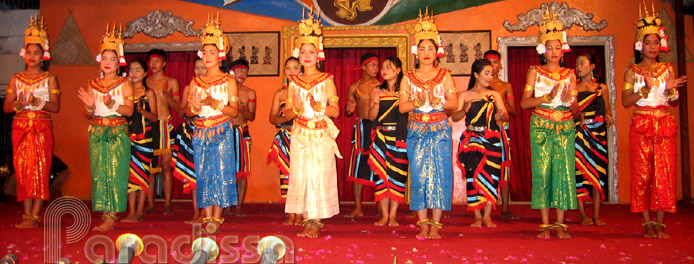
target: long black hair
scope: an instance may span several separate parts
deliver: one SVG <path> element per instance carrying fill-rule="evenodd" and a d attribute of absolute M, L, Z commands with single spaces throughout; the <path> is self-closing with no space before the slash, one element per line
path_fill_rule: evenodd
<path fill-rule="evenodd" d="M 597 65 L 596 62 L 596 57 L 592 54 L 588 53 L 584 53 L 579 55 L 578 54 L 577 58 L 582 57 L 586 57 L 591 65 Z M 597 67 L 595 67 L 592 71 L 592 76 L 598 81 L 596 82 L 601 82 L 602 79 L 601 78 L 598 74 Z M 578 77 L 580 81 L 580 76 L 578 76 Z"/>
<path fill-rule="evenodd" d="M 437 55 L 438 47 L 435 40 L 431 39 L 423 39 L 421 40 L 420 40 L 417 46 L 418 48 L 420 44 L 421 45 L 422 42 L 427 40 L 431 41 L 434 46 L 435 51 L 435 55 L 434 67 L 438 67 L 439 63 L 440 63 L 439 59 Z M 415 61 L 415 69 L 418 69 L 420 66 L 420 62 L 418 58 L 416 58 Z"/>
<path fill-rule="evenodd" d="M 394 83 L 395 92 L 399 92 L 400 88 L 400 84 L 403 77 L 402 63 L 400 59 L 398 57 L 394 56 L 390 56 L 385 59 L 384 62 L 386 61 L 390 61 L 396 68 L 400 68 L 401 70 L 396 79 L 395 84 Z M 389 89 L 387 80 L 385 81 L 378 87 L 383 90 L 387 90 Z"/>
<path fill-rule="evenodd" d="M 634 49 L 634 55 L 635 63 L 637 64 L 643 61 L 643 55 L 641 51 Z M 661 37 L 657 34 L 651 33 L 653 34 L 649 34 L 645 35 L 641 41 L 643 44 L 644 39 L 650 35 L 655 35 L 658 39 L 660 41 Z M 656 57 L 656 62 L 660 62 L 660 56 Z"/>
<path fill-rule="evenodd" d="M 143 85 L 145 88 L 145 90 L 148 90 L 149 88 L 147 85 L 147 78 L 149 77 L 148 72 L 148 66 L 146 62 L 144 60 L 140 59 L 133 59 L 128 65 L 128 71 L 133 63 L 137 63 L 142 67 L 144 72 L 145 72 L 145 76 L 142 81 Z"/>
<path fill-rule="evenodd" d="M 492 66 L 492 64 L 489 60 L 485 59 L 478 59 L 473 62 L 473 63 L 471 67 L 471 76 L 470 80 L 468 84 L 468 90 L 469 90 L 475 86 L 477 77 L 475 77 L 475 72 L 479 75 L 486 66 Z"/>

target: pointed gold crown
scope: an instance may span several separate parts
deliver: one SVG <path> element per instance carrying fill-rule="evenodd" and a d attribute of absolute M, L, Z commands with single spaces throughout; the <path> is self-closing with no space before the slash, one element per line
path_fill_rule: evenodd
<path fill-rule="evenodd" d="M 122 67 L 126 65 L 124 57 L 124 52 L 123 48 L 124 42 L 122 35 L 122 23 L 118 28 L 115 21 L 112 28 L 108 22 L 106 28 L 106 32 L 102 37 L 99 55 L 101 55 L 104 51 L 108 50 L 112 50 L 116 52 L 119 58 L 119 62 Z"/>
<path fill-rule="evenodd" d="M 300 35 L 295 41 L 295 47 L 300 48 L 302 44 L 310 43 L 314 45 L 319 52 L 323 50 L 322 39 L 322 24 L 319 18 L 320 17 L 320 13 L 319 9 L 315 14 L 314 11 L 313 6 L 311 6 L 307 19 L 305 16 L 305 9 L 302 10 L 302 19 L 299 24 L 299 31 Z"/>
<path fill-rule="evenodd" d="M 219 50 L 219 58 L 225 61 L 226 57 L 226 53 L 230 47 L 229 46 L 229 40 L 223 32 L 220 21 L 219 16 L 219 13 L 216 14 L 208 15 L 207 23 L 202 32 L 201 39 L 201 49 L 204 45 L 211 44 L 216 46 Z"/>
<path fill-rule="evenodd" d="M 655 10 L 653 3 L 652 4 L 652 12 L 649 12 L 646 5 L 644 0 L 643 7 L 643 13 L 641 4 L 639 4 L 639 17 L 634 24 L 637 26 L 636 37 L 636 42 L 643 41 L 644 37 L 649 34 L 654 34 L 659 35 L 659 31 L 661 27 L 662 23 L 660 16 Z"/>
<path fill-rule="evenodd" d="M 435 44 L 440 47 L 441 43 L 438 32 L 436 24 L 434 22 L 433 9 L 430 16 L 429 12 L 428 7 L 426 7 L 424 16 L 422 16 L 421 9 L 419 10 L 418 23 L 414 27 L 415 45 L 418 45 L 421 40 L 428 39 L 435 41 Z"/>
<path fill-rule="evenodd" d="M 42 49 L 47 50 L 49 41 L 48 36 L 46 30 L 45 32 L 46 27 L 43 21 L 43 17 L 37 17 L 32 17 L 27 29 L 25 31 L 25 36 L 24 43 L 25 47 L 29 44 L 36 44 L 41 45 Z"/>
<path fill-rule="evenodd" d="M 558 40 L 562 43 L 566 43 L 565 35 L 564 26 L 560 20 L 559 20 L 555 10 L 551 9 L 548 7 L 546 11 L 543 8 L 542 13 L 542 20 L 540 23 L 540 28 L 538 40 L 538 44 L 546 44 L 547 41 L 552 40 Z"/>

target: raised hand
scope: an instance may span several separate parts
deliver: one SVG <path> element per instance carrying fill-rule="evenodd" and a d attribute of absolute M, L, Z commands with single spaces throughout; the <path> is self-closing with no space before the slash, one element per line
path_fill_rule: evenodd
<path fill-rule="evenodd" d="M 568 85 L 564 84 L 563 87 L 561 95 L 561 98 L 562 102 L 568 103 L 572 101 L 572 97 L 571 93 L 568 88 Z"/>
<path fill-rule="evenodd" d="M 88 108 L 92 108 L 95 107 L 95 102 L 96 100 L 94 94 L 87 92 L 84 88 L 80 87 L 78 91 L 78 96 Z"/>
<path fill-rule="evenodd" d="M 108 108 L 112 108 L 110 107 L 112 106 L 114 102 L 110 94 L 106 94 L 103 98 L 104 106 L 105 104 Z"/>
<path fill-rule="evenodd" d="M 188 101 L 194 109 L 201 109 L 202 105 L 203 105 L 201 101 L 200 97 L 192 95 L 190 97 L 189 95 Z"/>
<path fill-rule="evenodd" d="M 314 112 L 320 112 L 322 111 L 323 103 L 319 101 L 315 101 L 315 100 L 312 95 L 309 95 L 308 98 L 311 106 Z"/>
<path fill-rule="evenodd" d="M 371 99 L 372 103 L 378 104 L 380 101 L 380 89 L 374 89 L 371 95 Z"/>
<path fill-rule="evenodd" d="M 666 84 L 666 91 L 672 89 L 674 89 L 682 87 L 687 81 L 687 76 L 685 75 L 679 78 L 675 79 L 674 78 L 668 79 L 667 83 Z"/>
<path fill-rule="evenodd" d="M 561 83 L 557 83 L 552 89 L 548 96 L 550 101 L 554 99 L 557 95 L 560 89 L 561 85 Z"/>

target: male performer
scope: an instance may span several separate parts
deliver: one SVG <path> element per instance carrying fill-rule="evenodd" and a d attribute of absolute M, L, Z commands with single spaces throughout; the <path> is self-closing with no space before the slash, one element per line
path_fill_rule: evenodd
<path fill-rule="evenodd" d="M 255 120 L 256 112 L 256 94 L 255 90 L 243 84 L 247 78 L 249 67 L 249 63 L 244 59 L 239 59 L 234 61 L 230 65 L 230 71 L 232 71 L 237 83 L 239 100 L 239 115 L 231 120 L 235 129 L 234 137 L 237 167 L 237 171 L 236 175 L 238 195 L 238 204 L 235 208 L 233 214 L 237 216 L 243 216 L 241 209 L 244 200 L 247 187 L 247 179 L 251 174 L 251 163 L 250 159 L 251 139 L 248 127 L 247 122 Z M 226 214 L 231 212 L 227 209 Z"/>
<path fill-rule="evenodd" d="M 519 217 L 510 212 L 509 207 L 510 198 L 509 193 L 510 165 L 511 167 L 510 146 L 509 127 L 508 123 L 503 123 L 502 140 L 503 147 L 502 156 L 502 179 L 500 183 L 502 208 L 502 218 L 517 219 Z M 490 87 L 499 93 L 504 98 L 505 106 L 509 115 L 512 116 L 516 116 L 516 110 L 513 92 L 513 89 L 510 83 L 502 81 L 498 78 L 498 74 L 502 66 L 500 60 L 500 53 L 494 50 L 489 50 L 484 53 L 484 58 L 490 61 L 494 69 L 492 73 L 493 79 L 490 84 Z"/>
<path fill-rule="evenodd" d="M 352 116 L 356 110 L 357 117 L 353 140 L 353 146 L 350 164 L 349 173 L 347 179 L 353 182 L 354 188 L 354 193 L 356 208 L 345 217 L 363 216 L 362 204 L 363 188 L 364 185 L 374 186 L 375 182 L 374 175 L 367 162 L 371 143 L 371 120 L 368 119 L 368 115 L 370 103 L 370 97 L 374 88 L 380 84 L 377 78 L 379 70 L 379 59 L 377 55 L 372 53 L 366 53 L 361 58 L 361 65 L 354 70 L 362 70 L 362 76 L 360 80 L 350 86 L 348 90 L 345 116 Z"/>
<path fill-rule="evenodd" d="M 153 164 L 151 172 L 153 176 L 159 171 L 164 175 L 164 186 L 165 206 L 164 215 L 169 215 L 173 214 L 171 203 L 173 184 L 173 179 L 171 166 L 172 152 L 172 144 L 175 137 L 170 106 L 178 107 L 180 102 L 179 85 L 178 81 L 174 78 L 165 75 L 164 70 L 166 66 L 167 55 L 162 49 L 153 49 L 148 52 L 148 66 L 152 73 L 146 80 L 147 87 L 155 92 L 157 99 L 158 120 L 159 119 L 155 135 L 155 139 L 157 139 L 157 148 L 153 154 L 160 157 L 159 159 L 155 158 L 153 161 L 159 160 L 158 164 Z M 154 205 L 153 201 L 156 190 L 154 183 L 157 181 L 152 181 L 150 194 L 148 203 L 149 208 L 145 211 L 150 212 L 154 211 Z"/>

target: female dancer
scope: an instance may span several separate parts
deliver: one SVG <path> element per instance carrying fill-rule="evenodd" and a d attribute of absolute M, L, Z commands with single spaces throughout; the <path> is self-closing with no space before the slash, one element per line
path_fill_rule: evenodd
<path fill-rule="evenodd" d="M 218 233 L 224 220 L 222 216 L 223 209 L 236 205 L 238 201 L 236 183 L 236 176 L 235 156 L 233 143 L 231 117 L 238 116 L 238 90 L 233 76 L 227 73 L 222 72 L 220 68 L 221 63 L 226 57 L 226 50 L 229 46 L 228 40 L 219 26 L 219 17 L 210 19 L 203 31 L 201 42 L 202 50 L 199 54 L 205 64 L 207 71 L 205 75 L 194 78 L 189 85 L 191 90 L 188 95 L 190 107 L 186 109 L 186 115 L 190 117 L 195 116 L 195 133 L 192 140 L 194 153 L 197 183 L 197 198 L 198 208 L 204 208 L 205 217 L 203 221 L 206 225 L 204 232 L 211 234 Z"/>
<path fill-rule="evenodd" d="M 582 225 L 605 225 L 606 223 L 599 218 L 600 203 L 605 199 L 603 189 L 607 180 L 608 161 L 607 142 L 607 128 L 613 124 L 609 98 L 609 92 L 604 84 L 598 83 L 595 74 L 595 57 L 590 54 L 582 54 L 577 57 L 576 66 L 576 73 L 579 79 L 576 89 L 578 93 L 577 97 L 579 114 L 579 119 L 575 126 L 576 130 L 575 147 L 576 177 L 578 204 Z M 594 209 L 592 219 L 585 214 L 585 203 L 592 200 Z"/>
<path fill-rule="evenodd" d="M 267 163 L 274 162 L 278 167 L 280 171 L 280 188 L 282 201 L 286 202 L 287 190 L 289 182 L 290 160 L 290 139 L 293 120 L 287 118 L 285 114 L 288 89 L 286 84 L 275 92 L 269 118 L 271 124 L 275 125 L 278 129 L 270 149 L 267 156 Z M 284 75 L 288 78 L 301 74 L 301 66 L 297 57 L 289 57 L 285 62 Z M 289 213 L 287 220 L 282 224 L 287 225 L 300 225 L 303 220 L 301 214 L 297 214 Z"/>
<path fill-rule="evenodd" d="M 303 67 L 303 74 L 290 77 L 286 107 L 292 111 L 285 111 L 285 117 L 290 120 L 296 117 L 292 130 L 290 157 L 291 163 L 289 185 L 287 194 L 285 213 L 302 214 L 304 229 L 296 236 L 314 238 L 318 237 L 323 226 L 322 219 L 331 217 L 339 213 L 339 206 L 337 186 L 337 176 L 335 155 L 341 157 L 335 141 L 339 131 L 330 118 L 336 118 L 340 114 L 335 85 L 331 74 L 321 72 L 317 66 L 318 61 L 325 59 L 320 35 L 322 31 L 320 21 L 314 17 L 312 9 L 307 19 L 301 21 L 299 27 L 301 32 L 306 32 L 298 37 L 294 54 L 298 56 L 300 62 Z"/>
<path fill-rule="evenodd" d="M 452 198 L 453 170 L 451 156 L 453 152 L 452 147 L 452 130 L 450 122 L 443 110 L 454 110 L 458 107 L 455 85 L 448 70 L 437 68 L 439 56 L 443 56 L 441 43 L 433 39 L 429 30 L 415 33 L 416 44 L 416 60 L 420 62 L 415 65 L 416 69 L 406 72 L 404 80 L 401 84 L 399 111 L 403 113 L 409 113 L 408 135 L 406 141 L 408 157 L 410 161 L 410 209 L 417 212 L 420 232 L 415 236 L 419 239 L 437 239 L 441 238 L 439 231 L 443 226 L 441 222 L 442 210 L 451 210 Z M 428 10 L 425 16 L 418 21 L 436 30 L 433 20 L 433 15 L 429 17 Z M 427 209 L 432 209 L 432 219 L 427 218 Z"/>
<path fill-rule="evenodd" d="M 90 163 L 92 178 L 92 207 L 94 211 L 103 211 L 101 224 L 93 228 L 94 231 L 108 231 L 113 230 L 117 212 L 124 212 L 127 207 L 127 189 L 131 143 L 128 133 L 128 123 L 125 117 L 132 115 L 134 108 L 132 99 L 133 89 L 131 82 L 125 77 L 118 76 L 119 66 L 125 66 L 122 51 L 123 40 L 120 32 L 114 27 L 110 32 L 107 25 L 107 32 L 103 37 L 99 55 L 97 57 L 103 77 L 97 78 L 90 81 L 87 89 L 79 88 L 78 97 L 83 101 L 86 107 L 84 113 L 86 117 L 90 119 L 91 125 L 89 129 Z"/>
<path fill-rule="evenodd" d="M 180 105 L 177 111 L 183 115 L 183 122 L 177 127 L 176 138 L 173 147 L 172 161 L 173 177 L 183 181 L 183 193 L 187 194 L 192 193 L 193 208 L 194 214 L 190 221 L 185 221 L 185 223 L 200 223 L 204 217 L 200 215 L 200 211 L 197 206 L 196 187 L 196 180 L 194 160 L 194 152 L 192 146 L 192 137 L 194 133 L 194 118 L 188 117 L 184 115 L 185 111 L 189 107 L 188 100 L 181 100 Z M 195 77 L 204 76 L 207 71 L 205 64 L 201 58 L 196 58 L 194 62 L 194 69 Z M 183 92 L 182 98 L 189 98 L 190 86 L 186 86 Z"/>
<path fill-rule="evenodd" d="M 670 238 L 665 231 L 665 212 L 676 213 L 676 150 L 675 135 L 677 131 L 677 125 L 670 111 L 670 106 L 676 106 L 679 95 L 677 88 L 681 87 L 687 80 L 686 75 L 675 79 L 675 73 L 669 64 L 657 62 L 660 51 L 668 51 L 666 37 L 657 12 L 653 11 L 642 13 L 636 23 L 637 27 L 635 50 L 635 64 L 629 65 L 626 71 L 622 96 L 622 106 L 627 107 L 635 106 L 630 127 L 630 141 L 629 148 L 631 168 L 631 212 L 642 214 L 646 238 Z M 656 211 L 656 221 L 651 220 L 650 211 Z"/>
<path fill-rule="evenodd" d="M 402 63 L 397 57 L 388 57 L 382 62 L 381 75 L 385 81 L 378 87 L 381 89 L 374 89 L 368 117 L 373 121 L 372 143 L 368 163 L 378 178 L 375 185 L 376 200 L 379 202 L 382 218 L 373 224 L 377 226 L 398 226 L 399 224 L 396 220 L 397 211 L 400 204 L 405 202 L 405 193 L 407 181 L 408 166 L 407 151 L 405 141 L 407 137 L 407 114 L 399 112 L 399 100 L 400 84 L 403 78 Z"/>
<path fill-rule="evenodd" d="M 146 87 L 147 65 L 143 61 L 138 59 L 130 63 L 129 70 L 129 76 L 133 86 L 133 96 L 130 98 L 134 103 L 135 110 L 131 116 L 127 118 L 129 123 L 129 130 L 131 142 L 130 165 L 130 173 L 128 185 L 128 199 L 129 215 L 121 221 L 124 222 L 140 222 L 144 213 L 145 198 L 149 197 L 150 185 L 150 177 L 151 164 L 153 156 L 153 150 L 155 146 L 153 139 L 152 126 L 158 119 L 157 112 L 157 108 L 154 91 Z"/>
<path fill-rule="evenodd" d="M 459 165 L 465 174 L 467 185 L 468 211 L 474 211 L 475 219 L 471 227 L 497 227 L 492 221 L 490 215 L 498 200 L 499 181 L 502 177 L 501 171 L 502 151 L 501 130 L 500 123 L 508 121 L 508 115 L 503 99 L 498 92 L 490 88 L 490 84 L 494 77 L 492 73 L 494 69 L 490 61 L 483 59 L 474 61 L 471 69 L 472 74 L 467 91 L 461 93 L 458 98 L 458 111 L 452 114 L 452 120 L 457 122 L 464 117 L 467 128 L 461 136 L 458 152 Z M 480 214 L 483 208 L 484 215 Z"/>
<path fill-rule="evenodd" d="M 577 112 L 575 82 L 575 76 L 573 70 L 561 66 L 561 61 L 564 53 L 569 51 L 562 25 L 555 14 L 544 16 L 551 20 L 542 20 L 538 48 L 537 48 L 543 66 L 531 66 L 527 74 L 526 84 L 520 106 L 525 109 L 535 108 L 530 121 L 531 164 L 532 168 L 532 188 L 531 209 L 540 209 L 542 221 L 538 238 L 549 238 L 551 229 L 556 229 L 558 239 L 569 239 L 568 226 L 564 224 L 565 211 L 577 209 L 575 175 L 575 132 L 573 120 L 573 113 Z M 557 219 L 555 224 L 549 224 L 550 208 L 556 208 L 556 215 Z M 545 30 L 548 24 L 553 25 L 555 30 Z"/>
<path fill-rule="evenodd" d="M 49 200 L 49 175 L 51 167 L 53 144 L 53 134 L 50 113 L 57 113 L 60 108 L 59 88 L 57 80 L 54 75 L 42 68 L 42 63 L 51 59 L 48 50 L 48 38 L 44 29 L 43 19 L 32 18 L 26 33 L 24 47 L 20 55 L 24 57 L 26 65 L 26 70 L 13 76 L 10 81 L 7 89 L 3 108 L 6 113 L 16 112 L 12 126 L 13 165 L 17 181 L 17 201 L 23 201 L 24 209 L 23 221 L 15 227 L 20 228 L 32 228 L 37 227 L 40 221 L 39 214 L 44 200 Z"/>

